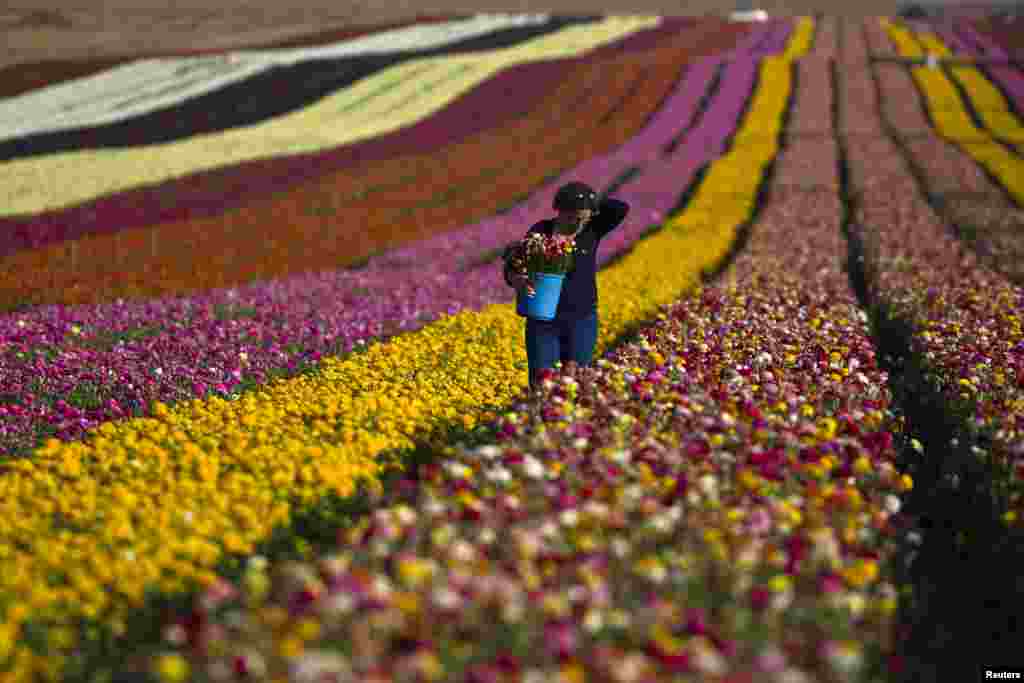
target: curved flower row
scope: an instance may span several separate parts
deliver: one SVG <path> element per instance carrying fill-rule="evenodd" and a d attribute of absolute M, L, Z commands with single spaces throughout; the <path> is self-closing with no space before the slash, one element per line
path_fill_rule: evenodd
<path fill-rule="evenodd" d="M 956 81 L 962 88 L 973 111 L 977 112 L 982 124 L 997 139 L 1016 144 L 1024 142 L 1024 127 L 1011 109 L 1010 105 L 1003 93 L 974 65 L 949 65 L 948 70 Z M 952 57 L 953 53 L 949 46 L 940 39 L 937 33 L 943 34 L 949 43 L 956 39 L 950 32 L 937 28 L 935 33 L 918 28 L 914 33 L 914 37 L 929 53 L 944 57 Z"/>
<path fill-rule="evenodd" d="M 989 37 L 996 42 L 1003 54 L 1019 56 L 1024 45 L 1021 40 L 1021 31 L 1022 19 L 1018 15 L 1012 19 L 1005 18 L 995 19 L 987 16 L 974 18 L 965 18 L 964 24 L 968 30 L 980 32 Z"/>
<path fill-rule="evenodd" d="M 1009 55 L 990 38 L 973 29 L 967 20 L 954 20 L 951 25 L 944 25 L 937 28 L 945 40 L 960 52 L 979 55 L 997 60 L 1009 59 Z M 985 73 L 989 74 L 991 79 L 1000 85 L 1019 115 L 1024 97 L 1024 75 L 1016 68 L 996 62 L 985 64 Z"/>
<path fill-rule="evenodd" d="M 974 161 L 954 145 L 942 140 L 930 129 L 920 108 L 905 102 L 903 106 L 883 106 L 882 111 L 896 135 L 901 137 L 904 151 L 919 174 L 939 213 L 958 228 L 962 238 L 969 242 L 982 261 L 1019 284 L 1024 281 L 1024 243 L 1019 237 L 1019 226 L 1024 218 L 1024 209 L 1017 208 L 1004 189 L 990 179 Z M 905 69 L 889 64 L 878 64 L 875 68 L 882 103 L 890 103 L 914 86 Z"/>
<path fill-rule="evenodd" d="M 22 96 L 0 100 L 0 142 L 15 138 L 80 128 L 95 127 L 145 115 L 162 109 L 179 107 L 188 100 L 262 74 L 276 67 L 290 66 L 300 61 L 386 55 L 436 48 L 446 48 L 465 41 L 521 26 L 544 25 L 550 20 L 547 15 L 500 15 L 476 15 L 449 22 L 421 25 L 380 32 L 358 39 L 303 48 L 235 51 L 220 55 L 165 59 L 143 59 L 73 82 L 43 88 Z"/>
<path fill-rule="evenodd" d="M 875 363 L 866 323 L 832 255 L 842 248 L 837 190 L 789 190 L 768 204 L 754 226 L 751 243 L 719 284 L 704 288 L 671 305 L 632 343 L 599 360 L 596 368 L 548 373 L 541 406 L 522 405 L 496 423 L 497 443 L 477 448 L 450 447 L 409 486 L 416 494 L 399 496 L 339 540 L 338 551 L 310 562 L 270 566 L 256 557 L 238 586 L 218 580 L 196 602 L 190 616 L 165 628 L 167 651 L 149 661 L 153 671 L 170 682 L 194 673 L 218 680 L 328 680 L 647 681 L 688 674 L 722 680 L 855 681 L 868 648 L 885 646 L 897 592 L 881 568 L 901 525 L 898 494 L 913 484 L 894 470 L 885 374 Z M 785 148 L 789 169 L 836 162 L 835 144 L 826 137 Z"/>
<path fill-rule="evenodd" d="M 945 138 L 954 142 L 992 173 L 1007 189 L 1019 204 L 1024 205 L 1024 160 L 993 139 L 989 134 L 974 125 L 955 87 L 941 70 L 922 66 L 911 66 L 910 71 L 921 93 L 926 97 L 929 110 L 937 131 Z M 921 56 L 921 49 L 906 29 L 882 19 L 885 28 L 902 56 Z"/>
<path fill-rule="evenodd" d="M 478 256 L 494 252 L 548 212 L 554 189 L 570 178 L 585 177 L 597 187 L 606 186 L 633 162 L 652 156 L 689 124 L 712 81 L 717 58 L 707 58 L 691 68 L 643 131 L 611 154 L 594 157 L 544 186 L 526 205 L 508 215 L 423 240 L 370 261 L 364 270 L 320 273 L 179 300 L 100 306 L 92 310 L 53 308 L 0 321 L 0 338 L 10 345 L 6 356 L 0 357 L 0 395 L 7 396 L 6 425 L 0 425 L 1 451 L 26 450 L 50 434 L 62 439 L 76 438 L 100 422 L 148 412 L 153 400 L 171 403 L 216 392 L 225 397 L 242 386 L 262 384 L 276 374 L 294 374 L 297 367 L 339 351 L 347 352 L 378 335 L 414 329 L 444 313 L 506 301 L 510 292 L 493 284 L 500 281 L 496 262 L 469 269 Z M 695 129 L 672 155 L 673 161 L 641 174 L 621 188 L 636 207 L 631 220 L 603 241 L 602 264 L 640 237 L 643 230 L 663 217 L 700 166 L 714 158 L 730 131 L 753 86 L 753 63 L 747 57 L 725 67 L 730 86 L 717 92 Z M 749 68 L 749 83 L 737 80 Z M 153 357 L 161 361 L 154 371 Z"/>
<path fill-rule="evenodd" d="M 0 98 L 16 97 L 32 91 L 91 76 L 143 59 L 222 54 L 224 49 L 203 49 L 164 51 L 155 51 L 151 49 L 141 53 L 108 57 L 70 58 L 25 62 L 0 68 Z M 410 19 L 382 24 L 370 24 L 301 35 L 268 43 L 262 42 L 235 49 L 276 49 L 313 46 L 362 38 L 381 32 L 405 28 L 415 25 L 426 25 L 451 22 L 465 16 L 447 14 L 443 15 L 423 15 Z"/>
<path fill-rule="evenodd" d="M 332 492 L 345 496 L 393 463 L 377 460 L 384 452 L 412 446 L 411 436 L 458 421 L 470 428 L 488 411 L 503 408 L 525 387 L 520 321 L 507 303 L 448 317 L 420 331 L 369 347 L 364 354 L 343 360 L 328 358 L 309 376 L 274 383 L 235 402 L 213 399 L 157 409 L 155 417 L 103 424 L 89 442 L 62 443 L 53 440 L 30 459 L 7 464 L 0 480 L 0 509 L 3 520 L 0 548 L 19 571 L 0 577 L 0 597 L 18 596 L 18 608 L 7 608 L 0 626 L 13 634 L 12 676 L 59 667 L 58 652 L 41 659 L 16 637 L 30 615 L 44 615 L 33 626 L 63 633 L 75 615 L 99 617 L 116 626 L 130 606 L 139 604 L 148 584 L 173 593 L 191 581 L 211 582 L 211 568 L 224 552 L 247 553 L 277 525 L 287 524 L 292 507 L 311 503 Z M 599 352 L 616 336 L 696 284 L 700 272 L 721 261 L 753 205 L 753 196 L 722 194 L 734 184 L 735 172 L 715 173 L 714 166 L 693 201 L 700 208 L 708 203 L 704 195 L 716 195 L 722 221 L 688 221 L 688 212 L 668 222 L 665 229 L 636 245 L 628 257 L 598 275 L 602 292 Z M 812 23 L 803 21 L 785 57 L 765 59 L 760 84 L 736 140 L 756 140 L 734 148 L 726 158 L 730 168 L 757 168 L 774 143 L 754 134 L 778 129 L 789 91 L 793 45 L 807 47 Z M 188 509 L 164 505 L 166 500 L 187 501 Z M 60 497 L 49 495 L 59 486 Z"/>
<path fill-rule="evenodd" d="M 387 133 L 425 117 L 504 68 L 527 61 L 555 59 L 578 54 L 658 23 L 658 17 L 611 17 L 594 24 L 566 29 L 522 45 L 486 53 L 414 60 L 380 72 L 332 96 L 324 98 L 315 105 L 262 125 L 210 136 L 196 136 L 185 141 L 134 149 L 76 152 L 54 155 L 39 159 L 17 160 L 0 164 L 0 183 L 3 187 L 2 215 L 15 215 L 66 206 L 106 194 L 248 159 L 313 151 Z M 402 100 L 410 93 L 392 89 L 371 101 L 370 106 L 347 113 L 347 109 L 372 93 L 424 70 L 433 70 L 437 87 L 405 107 Z"/>
<path fill-rule="evenodd" d="M 855 219 L 876 251 L 874 286 L 876 294 L 914 322 L 917 330 L 913 342 L 935 368 L 943 388 L 951 398 L 976 399 L 976 424 L 995 430 L 995 455 L 1016 467 L 1016 486 L 1024 482 L 1024 335 L 1019 314 L 1024 303 L 1024 291 L 981 264 L 973 253 L 964 250 L 950 235 L 943 221 L 926 202 L 898 149 L 888 138 L 878 137 L 872 145 L 850 144 L 847 151 L 851 167 L 885 169 L 884 182 L 873 183 L 859 193 Z M 1007 521 L 1017 520 L 1024 509 L 1024 491 L 1017 489 Z M 843 70 L 840 84 L 852 101 L 861 95 Z"/>
<path fill-rule="evenodd" d="M 560 84 L 580 78 L 579 70 L 588 64 L 654 48 L 670 36 L 679 36 L 693 54 L 725 47 L 749 30 L 748 26 L 716 22 L 710 27 L 698 26 L 695 19 L 666 19 L 655 26 L 570 58 L 522 63 L 505 69 L 425 119 L 388 134 L 313 153 L 246 161 L 103 197 L 67 208 L 21 218 L 0 218 L 0 232 L 8 233 L 9 246 L 13 251 L 23 245 L 36 247 L 55 241 L 152 225 L 160 222 L 214 216 L 258 198 L 285 193 L 330 176 L 344 182 L 359 182 L 346 172 L 356 168 L 379 173 L 388 165 L 402 164 L 403 157 L 422 166 L 422 157 L 456 144 L 486 139 L 518 119 L 533 116 Z M 148 117 L 136 123 L 137 140 L 153 142 L 165 125 L 159 117 Z M 373 185 L 386 184 L 407 175 L 401 167 L 361 188 L 374 192 Z M 310 87 L 324 87 L 322 80 L 312 77 Z M 164 112 L 169 119 L 183 110 L 179 108 Z M 256 83 L 247 86 L 266 87 L 263 79 Z M 220 98 L 230 102 L 230 94 Z"/>
<path fill-rule="evenodd" d="M 428 158 L 398 159 L 325 176 L 216 214 L 193 217 L 61 243 L 7 257 L 8 272 L 0 284 L 7 298 L 38 294 L 50 302 L 80 303 L 110 300 L 114 295 L 147 296 L 189 293 L 259 278 L 279 277 L 302 270 L 333 269 L 365 254 L 490 215 L 513 198 L 531 190 L 553 171 L 573 165 L 590 153 L 603 151 L 629 137 L 658 104 L 687 60 L 686 51 L 668 49 L 602 60 L 579 69 L 530 114 Z M 598 93 L 595 84 L 613 67 L 621 77 Z"/>

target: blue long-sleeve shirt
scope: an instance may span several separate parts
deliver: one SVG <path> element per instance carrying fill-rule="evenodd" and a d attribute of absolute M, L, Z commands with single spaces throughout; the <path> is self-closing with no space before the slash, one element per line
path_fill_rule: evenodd
<path fill-rule="evenodd" d="M 577 249 L 573 267 L 566 275 L 563 285 L 556 313 L 555 320 L 568 321 L 585 317 L 597 311 L 596 252 L 602 238 L 608 234 L 622 223 L 629 211 L 628 203 L 614 199 L 608 198 L 601 201 L 597 215 L 592 218 L 574 240 Z M 554 232 L 554 219 L 544 219 L 532 225 L 527 234 L 539 232 L 548 235 Z M 508 273 L 506 269 L 506 281 L 508 281 Z"/>

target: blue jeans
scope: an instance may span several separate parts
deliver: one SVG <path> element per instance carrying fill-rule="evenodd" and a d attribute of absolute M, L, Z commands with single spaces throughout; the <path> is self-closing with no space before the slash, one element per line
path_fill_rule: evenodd
<path fill-rule="evenodd" d="M 556 361 L 561 361 L 563 366 L 570 360 L 583 367 L 591 363 L 597 338 L 598 322 L 596 312 L 587 317 L 571 321 L 541 321 L 530 318 L 526 319 L 525 333 L 529 370 L 530 388 L 535 388 L 538 384 L 537 376 L 542 369 L 553 367 Z"/>

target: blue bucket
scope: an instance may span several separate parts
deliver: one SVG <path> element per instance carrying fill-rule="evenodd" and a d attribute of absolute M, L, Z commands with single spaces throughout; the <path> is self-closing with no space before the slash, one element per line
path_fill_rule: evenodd
<path fill-rule="evenodd" d="M 517 313 L 522 316 L 543 320 L 552 320 L 555 316 L 565 275 L 561 274 L 541 273 L 533 273 L 531 278 L 536 291 L 534 296 L 530 297 L 521 291 L 517 293 Z"/>

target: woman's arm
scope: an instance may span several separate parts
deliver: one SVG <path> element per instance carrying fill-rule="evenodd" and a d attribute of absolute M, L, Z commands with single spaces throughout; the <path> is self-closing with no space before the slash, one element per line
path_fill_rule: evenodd
<path fill-rule="evenodd" d="M 599 239 L 602 238 L 621 224 L 629 212 L 630 208 L 629 204 L 623 201 L 610 198 L 606 198 L 600 202 L 598 213 L 592 222 L 595 231 Z"/>
<path fill-rule="evenodd" d="M 503 275 L 507 285 L 517 290 L 525 288 L 528 294 L 533 292 L 533 286 L 530 282 L 523 251 L 523 246 L 521 242 L 516 242 L 506 247 L 503 257 L 504 261 Z"/>

